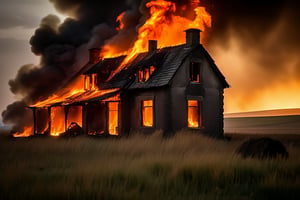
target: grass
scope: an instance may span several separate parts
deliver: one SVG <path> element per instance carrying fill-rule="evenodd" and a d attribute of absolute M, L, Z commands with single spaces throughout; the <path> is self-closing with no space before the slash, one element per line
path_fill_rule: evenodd
<path fill-rule="evenodd" d="M 21 138 L 13 139 L 5 137 L 0 138 L 0 199 L 107 199 L 111 200 L 116 199 L 204 199 L 300 199 L 300 143 L 285 143 L 290 155 L 286 161 L 281 159 L 269 160 L 243 159 L 234 154 L 235 149 L 241 144 L 242 140 L 225 141 L 212 139 L 193 133 L 182 132 L 171 138 L 163 139 L 159 131 L 151 136 L 143 136 L 138 134 L 131 137 L 118 139 L 114 138 L 103 139 L 86 137 L 80 137 L 67 139 L 55 138 Z"/>

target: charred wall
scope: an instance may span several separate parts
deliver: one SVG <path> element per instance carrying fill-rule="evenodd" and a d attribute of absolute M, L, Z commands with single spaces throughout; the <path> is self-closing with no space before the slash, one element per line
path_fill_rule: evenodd
<path fill-rule="evenodd" d="M 105 102 L 94 102 L 86 105 L 85 108 L 84 118 L 85 128 L 86 133 L 95 134 L 101 134 L 105 133 L 106 129 L 106 125 L 107 121 L 106 120 L 107 116 L 106 115 L 107 111 Z"/>
<path fill-rule="evenodd" d="M 168 86 L 161 88 L 155 88 L 147 89 L 131 90 L 124 92 L 121 97 L 121 101 L 122 129 L 127 134 L 132 131 L 135 132 L 135 131 L 144 133 L 148 134 L 153 132 L 156 130 L 163 130 L 167 134 L 171 130 L 170 115 L 170 111 L 169 90 Z M 153 100 L 153 127 L 142 127 L 142 109 L 141 102 L 144 100 Z"/>
<path fill-rule="evenodd" d="M 176 131 L 187 128 L 187 99 L 193 99 L 198 100 L 201 104 L 201 109 L 200 111 L 202 119 L 202 127 L 194 130 L 202 131 L 214 137 L 223 136 L 223 88 L 218 77 L 217 77 L 212 68 L 206 59 L 202 54 L 200 50 L 196 50 L 186 59 L 176 73 L 171 83 L 170 95 L 171 109 L 170 109 L 172 113 L 170 114 L 173 131 Z M 200 63 L 200 83 L 194 83 L 190 81 L 189 73 L 190 67 L 190 62 L 195 62 Z"/>

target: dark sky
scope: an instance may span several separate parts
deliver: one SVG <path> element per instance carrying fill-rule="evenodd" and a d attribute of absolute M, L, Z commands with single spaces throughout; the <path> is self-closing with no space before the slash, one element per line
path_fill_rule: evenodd
<path fill-rule="evenodd" d="M 300 7 L 296 1 L 275 0 L 271 1 L 245 0 L 202 0 L 201 3 L 212 16 L 212 27 L 207 29 L 206 38 L 204 44 L 232 87 L 225 92 L 225 111 L 229 112 L 296 107 L 300 109 L 300 97 L 299 93 L 300 83 L 299 35 L 300 31 L 299 24 L 300 15 L 298 11 Z M 66 65 L 72 62 L 77 52 L 83 52 L 91 45 L 101 45 L 104 40 L 115 34 L 114 30 L 116 16 L 123 11 L 127 11 L 127 22 L 130 23 L 127 36 L 132 37 L 137 25 L 141 22 L 143 10 L 141 6 L 142 0 L 113 0 L 109 1 L 75 0 L 2 0 L 0 10 L 0 41 L 1 77 L 0 88 L 1 92 L 0 111 L 13 101 L 13 97 L 20 99 L 29 94 L 19 91 L 23 89 L 33 95 L 39 96 L 39 92 L 30 90 L 34 83 L 24 83 L 20 77 L 15 78 L 21 66 L 31 63 L 38 64 L 41 55 L 44 72 L 38 71 L 33 72 L 39 74 L 47 73 L 49 58 L 55 58 L 59 61 L 65 59 L 62 65 Z M 61 15 L 76 17 L 79 21 L 66 20 L 63 25 L 56 24 L 58 19 L 47 15 L 51 13 L 57 14 L 58 11 Z M 58 29 L 63 33 L 58 36 L 52 37 L 50 30 Z M 47 26 L 52 23 L 52 27 L 45 32 L 44 26 L 40 25 L 42 18 Z M 179 6 L 189 0 L 173 0 Z M 29 45 L 30 38 L 34 35 L 34 30 L 39 28 L 40 34 L 35 34 Z M 63 53 L 65 57 L 58 57 L 57 53 Z M 64 66 L 57 70 L 70 70 Z M 34 55 L 29 48 L 33 45 L 32 49 L 38 56 Z M 51 41 L 58 44 L 56 46 L 50 45 Z M 8 90 L 11 86 L 14 94 Z M 22 71 L 29 67 L 25 66 Z M 8 85 L 10 79 L 12 84 Z"/>

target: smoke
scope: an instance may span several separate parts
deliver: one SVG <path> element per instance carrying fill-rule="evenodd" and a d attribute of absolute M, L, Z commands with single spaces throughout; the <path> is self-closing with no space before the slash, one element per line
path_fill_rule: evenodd
<path fill-rule="evenodd" d="M 21 100 L 10 105 L 2 114 L 4 122 L 15 125 L 15 129 L 19 130 L 31 122 L 26 106 L 46 98 L 56 91 L 77 73 L 86 63 L 88 59 L 88 48 L 101 47 L 105 44 L 117 46 L 121 52 L 132 46 L 137 37 L 138 28 L 144 23 L 149 16 L 149 9 L 144 5 L 150 0 L 119 0 L 105 1 L 83 0 L 49 0 L 58 11 L 69 16 L 63 23 L 55 15 L 49 15 L 44 17 L 30 40 L 33 53 L 42 57 L 39 66 L 25 65 L 21 67 L 15 78 L 9 81 L 10 90 Z M 232 0 L 225 1 L 219 0 L 202 0 L 201 2 L 212 15 L 212 29 L 208 29 L 210 37 L 206 37 L 204 43 L 209 45 L 208 49 L 232 86 L 229 98 L 233 103 L 224 103 L 228 110 L 245 108 L 245 97 L 249 101 L 255 102 L 256 95 L 261 89 L 268 88 L 273 85 L 300 74 L 299 61 L 295 52 L 299 52 L 299 45 L 294 41 L 298 41 L 299 31 L 296 27 L 299 15 L 295 7 L 287 1 L 279 0 L 272 1 L 272 5 L 256 0 L 248 0 L 244 1 Z M 173 0 L 176 4 L 178 15 L 187 16 L 192 19 L 194 15 L 190 11 L 193 7 L 192 3 L 198 4 L 198 0 Z M 115 20 L 123 12 L 124 28 L 119 31 L 115 30 L 120 24 Z"/>
<path fill-rule="evenodd" d="M 266 109 L 291 108 L 300 107 L 300 96 L 298 91 L 300 87 L 300 64 L 300 58 L 298 54 L 300 47 L 299 37 L 300 31 L 297 27 L 298 25 L 299 13 L 296 8 L 299 7 L 290 1 L 284 1 L 278 0 L 270 2 L 252 1 L 237 1 L 233 0 L 225 1 L 216 1 L 211 2 L 202 0 L 202 2 L 207 4 L 207 8 L 212 15 L 212 27 L 210 36 L 206 42 L 209 51 L 232 87 L 225 91 L 225 112 L 235 112 Z"/>
<path fill-rule="evenodd" d="M 24 126 L 32 124 L 32 117 L 30 117 L 30 110 L 25 107 L 29 105 L 46 98 L 56 91 L 78 72 L 87 61 L 88 55 L 88 48 L 99 47 L 107 40 L 117 34 L 115 28 L 118 24 L 114 21 L 122 11 L 134 10 L 130 12 L 139 12 L 138 7 L 134 6 L 137 1 L 109 1 L 104 3 L 99 1 L 75 0 L 50 0 L 58 11 L 68 14 L 73 18 L 67 18 L 62 24 L 56 15 L 48 15 L 42 19 L 40 25 L 36 30 L 30 41 L 32 52 L 41 57 L 40 65 L 36 66 L 29 64 L 22 66 L 19 70 L 15 78 L 9 81 L 9 85 L 11 90 L 20 100 L 11 104 L 7 108 L 2 114 L 3 120 L 5 123 L 14 125 L 13 129 L 20 132 Z"/>

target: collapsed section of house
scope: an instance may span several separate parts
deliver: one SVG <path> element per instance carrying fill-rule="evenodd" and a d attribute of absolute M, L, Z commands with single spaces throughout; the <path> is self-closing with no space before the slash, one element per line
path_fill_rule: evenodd
<path fill-rule="evenodd" d="M 67 94 L 58 94 L 54 97 L 37 103 L 31 106 L 34 114 L 34 134 L 43 134 L 58 135 L 75 126 L 81 127 L 84 133 L 96 135 L 100 134 L 111 135 L 126 135 L 133 131 L 149 133 L 159 129 L 166 133 L 173 133 L 182 129 L 189 129 L 198 130 L 215 137 L 223 136 L 223 92 L 229 85 L 209 54 L 200 43 L 200 29 L 187 29 L 186 34 L 186 44 L 158 49 L 156 41 L 149 41 L 149 52 L 139 53 L 129 62 L 122 64 L 126 56 L 121 56 L 113 58 L 99 59 L 99 49 L 90 49 L 90 59 L 83 72 L 77 79 L 83 84 L 83 90 L 75 90 Z"/>

